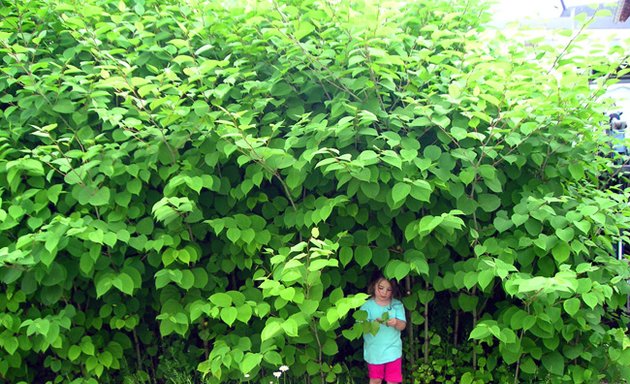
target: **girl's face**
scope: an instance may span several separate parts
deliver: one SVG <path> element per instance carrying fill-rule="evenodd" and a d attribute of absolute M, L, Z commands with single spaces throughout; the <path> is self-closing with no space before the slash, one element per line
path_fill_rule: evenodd
<path fill-rule="evenodd" d="M 380 301 L 387 301 L 391 300 L 392 296 L 392 285 L 388 280 L 384 279 L 380 279 L 376 284 L 375 291 L 375 298 Z"/>

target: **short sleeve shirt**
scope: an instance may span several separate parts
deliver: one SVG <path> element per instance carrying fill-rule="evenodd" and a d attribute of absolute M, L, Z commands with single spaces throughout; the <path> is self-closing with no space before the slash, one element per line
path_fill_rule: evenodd
<path fill-rule="evenodd" d="M 375 336 L 370 333 L 364 334 L 364 358 L 367 363 L 372 364 L 384 364 L 395 360 L 402 357 L 402 348 L 401 331 L 381 323 L 378 331 Z M 364 310 L 368 313 L 367 321 L 373 321 L 378 318 L 382 318 L 385 312 L 389 313 L 389 318 L 395 318 L 406 322 L 404 307 L 400 301 L 396 299 L 392 299 L 390 305 L 382 306 L 378 304 L 372 299 L 370 299 L 359 309 Z"/>

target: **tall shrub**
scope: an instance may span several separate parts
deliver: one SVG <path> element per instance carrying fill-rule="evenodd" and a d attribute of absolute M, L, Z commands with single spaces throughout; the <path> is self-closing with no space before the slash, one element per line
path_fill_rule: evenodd
<path fill-rule="evenodd" d="M 421 1 L 393 10 L 362 2 L 288 1 L 223 7 L 215 2 L 2 0 L 0 28 L 0 105 L 0 379 L 11 382 L 117 382 L 134 372 L 136 380 L 162 381 L 176 370 L 196 369 L 210 382 L 269 380 L 280 365 L 289 365 L 291 375 L 313 382 L 333 382 L 360 366 L 360 334 L 369 330 L 357 309 L 365 300 L 365 283 L 376 268 L 402 282 L 410 324 L 405 342 L 408 362 L 429 363 L 445 345 L 471 351 L 451 375 L 466 383 L 507 381 L 595 382 L 629 377 L 630 340 L 626 334 L 627 263 L 615 259 L 614 244 L 629 226 L 628 193 L 612 178 L 617 161 L 608 157 L 602 126 L 604 106 L 596 102 L 603 88 L 591 89 L 588 69 L 596 61 L 602 87 L 613 79 L 618 52 L 603 50 L 586 57 L 572 50 L 577 38 L 563 49 L 524 45 L 497 34 L 494 41 L 482 38 L 485 9 L 474 1 Z"/>

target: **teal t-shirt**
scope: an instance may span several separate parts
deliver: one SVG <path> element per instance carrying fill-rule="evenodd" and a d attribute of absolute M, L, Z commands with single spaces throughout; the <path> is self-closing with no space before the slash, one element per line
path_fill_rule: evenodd
<path fill-rule="evenodd" d="M 395 360 L 402 357 L 402 348 L 401 331 L 381 323 L 378 331 L 375 336 L 370 333 L 364 334 L 364 360 L 370 364 L 384 364 Z M 367 321 L 372 321 L 383 317 L 383 313 L 388 312 L 390 319 L 395 318 L 406 322 L 404 307 L 400 301 L 396 299 L 392 299 L 391 304 L 386 306 L 382 306 L 376 303 L 374 299 L 370 299 L 359 308 L 368 313 Z"/>

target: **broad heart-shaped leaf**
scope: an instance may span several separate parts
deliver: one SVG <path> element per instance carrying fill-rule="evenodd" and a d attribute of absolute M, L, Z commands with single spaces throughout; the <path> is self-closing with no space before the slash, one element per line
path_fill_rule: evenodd
<path fill-rule="evenodd" d="M 512 221 L 517 227 L 523 224 L 524 223 L 529 219 L 529 215 L 514 213 L 511 218 Z"/>
<path fill-rule="evenodd" d="M 584 178 L 584 169 L 581 164 L 575 162 L 571 162 L 568 167 L 570 173 L 575 180 L 580 180 L 580 179 Z"/>
<path fill-rule="evenodd" d="M 432 189 L 431 184 L 424 180 L 416 180 L 411 184 L 411 188 L 410 195 L 414 198 L 420 201 L 430 202 L 430 198 L 432 193 Z"/>
<path fill-rule="evenodd" d="M 261 340 L 264 341 L 272 338 L 276 335 L 281 331 L 282 327 L 280 322 L 276 320 L 272 321 L 268 321 L 261 334 Z"/>
<path fill-rule="evenodd" d="M 99 188 L 95 191 L 90 200 L 90 204 L 94 206 L 102 206 L 107 205 L 109 204 L 110 196 L 110 192 L 109 188 L 104 186 L 104 187 Z"/>
<path fill-rule="evenodd" d="M 134 282 L 132 278 L 128 274 L 124 273 L 121 273 L 112 280 L 112 284 L 120 291 L 129 295 L 133 295 L 134 286 Z"/>
<path fill-rule="evenodd" d="M 582 221 L 578 221 L 574 222 L 574 224 L 579 230 L 585 234 L 586 234 L 590 231 L 591 227 L 591 223 L 590 222 L 585 220 L 580 220 Z"/>
<path fill-rule="evenodd" d="M 282 324 L 282 328 L 289 337 L 297 337 L 298 335 L 298 325 L 295 319 L 290 318 L 285 320 Z"/>
<path fill-rule="evenodd" d="M 484 211 L 488 212 L 492 212 L 499 208 L 501 204 L 501 200 L 497 195 L 491 194 L 479 194 L 478 201 L 479 205 Z"/>
<path fill-rule="evenodd" d="M 209 300 L 214 304 L 220 307 L 228 307 L 233 304 L 232 303 L 232 298 L 229 294 L 222 292 L 218 292 L 210 296 Z"/>
<path fill-rule="evenodd" d="M 563 375 L 564 371 L 564 358 L 558 351 L 554 351 L 543 355 L 542 359 L 542 364 L 551 374 L 559 376 Z"/>
<path fill-rule="evenodd" d="M 442 216 L 425 216 L 419 221 L 418 226 L 418 233 L 423 236 L 428 234 L 434 230 L 437 226 L 441 224 L 444 219 Z"/>
<path fill-rule="evenodd" d="M 490 336 L 492 334 L 491 333 L 489 329 L 486 325 L 482 323 L 483 324 L 478 324 L 471 332 L 469 336 L 469 339 L 475 339 L 479 340 L 484 339 Z"/>
<path fill-rule="evenodd" d="M 421 258 L 415 258 L 410 261 L 409 264 L 412 270 L 414 270 L 416 273 L 421 274 L 428 275 L 429 273 L 429 266 L 423 255 Z"/>
<path fill-rule="evenodd" d="M 592 309 L 593 309 L 598 305 L 599 301 L 596 295 L 597 294 L 591 293 L 593 292 L 589 292 L 582 295 L 582 300 Z"/>
<path fill-rule="evenodd" d="M 77 199 L 80 204 L 85 205 L 101 206 L 109 204 L 110 196 L 110 191 L 108 187 L 102 187 L 100 188 L 89 185 L 82 185 L 76 184 L 72 191 L 73 196 Z"/>
<path fill-rule="evenodd" d="M 81 354 L 82 353 L 81 348 L 79 345 L 71 345 L 68 351 L 68 357 L 69 357 L 71 361 L 75 361 Z"/>
<path fill-rule="evenodd" d="M 221 320 L 227 324 L 229 326 L 231 326 L 235 321 L 237 317 L 238 313 L 237 309 L 234 307 L 225 307 L 221 309 L 220 314 Z"/>
<path fill-rule="evenodd" d="M 296 40 L 300 40 L 315 30 L 315 27 L 310 23 L 306 21 L 303 20 L 299 22 L 299 25 L 294 34 L 294 36 Z"/>
<path fill-rule="evenodd" d="M 479 301 L 479 297 L 477 296 L 472 296 L 465 294 L 461 293 L 458 297 L 458 303 L 461 309 L 465 312 L 472 312 L 476 308 Z"/>
<path fill-rule="evenodd" d="M 405 262 L 398 260 L 390 260 L 386 267 L 384 272 L 386 276 L 395 278 L 396 280 L 400 281 L 410 273 L 411 269 L 409 264 Z"/>
<path fill-rule="evenodd" d="M 562 263 L 568 259 L 569 259 L 571 251 L 571 248 L 567 243 L 563 242 L 558 242 L 552 249 L 552 254 L 554 258 L 559 264 Z"/>
<path fill-rule="evenodd" d="M 102 296 L 109 291 L 114 284 L 114 280 L 116 280 L 116 276 L 113 272 L 109 271 L 100 272 L 94 277 L 97 296 L 98 297 Z"/>
<path fill-rule="evenodd" d="M 234 227 L 227 229 L 227 237 L 234 243 L 235 243 L 240 239 L 241 235 L 241 230 L 235 227 Z"/>
<path fill-rule="evenodd" d="M 263 355 L 259 353 L 255 353 L 247 352 L 244 356 L 242 361 L 240 363 L 240 368 L 242 373 L 249 373 L 262 362 Z"/>
<path fill-rule="evenodd" d="M 18 339 L 16 337 L 12 336 L 6 336 L 0 341 L 2 341 L 4 349 L 11 355 L 13 355 L 17 349 L 19 345 Z"/>
<path fill-rule="evenodd" d="M 412 188 L 409 184 L 402 182 L 398 182 L 392 189 L 392 200 L 396 203 L 397 203 L 405 199 L 409 194 Z"/>
<path fill-rule="evenodd" d="M 67 99 L 61 99 L 52 107 L 53 111 L 58 112 L 64 114 L 69 114 L 74 112 L 75 110 L 75 105 L 71 100 Z"/>
<path fill-rule="evenodd" d="M 513 224 L 512 221 L 506 218 L 496 216 L 493 222 L 494 226 L 500 233 L 504 232 L 510 228 L 511 228 Z"/>
<path fill-rule="evenodd" d="M 237 314 L 237 320 L 247 324 L 250 320 L 252 316 L 253 312 L 252 307 L 248 304 L 246 302 L 246 304 L 236 307 L 238 313 Z"/>
<path fill-rule="evenodd" d="M 570 228 L 565 228 L 556 230 L 556 236 L 560 239 L 568 243 L 569 242 L 573 239 L 575 233 L 573 229 L 573 228 L 568 227 Z"/>
<path fill-rule="evenodd" d="M 481 289 L 483 290 L 491 283 L 495 276 L 493 271 L 489 269 L 481 271 L 480 271 L 477 278 L 478 279 L 478 283 Z"/>
<path fill-rule="evenodd" d="M 364 246 L 357 246 L 355 249 L 354 254 L 354 258 L 358 265 L 362 267 L 366 266 L 370 261 L 372 258 L 372 251 L 370 247 Z"/>
<path fill-rule="evenodd" d="M 574 317 L 575 315 L 578 311 L 580 307 L 580 300 L 576 298 L 571 298 L 564 301 L 563 306 L 564 310 L 571 316 Z"/>
<path fill-rule="evenodd" d="M 339 251 L 339 260 L 341 263 L 341 265 L 345 267 L 352 259 L 353 257 L 353 252 L 351 247 L 342 247 Z"/>

